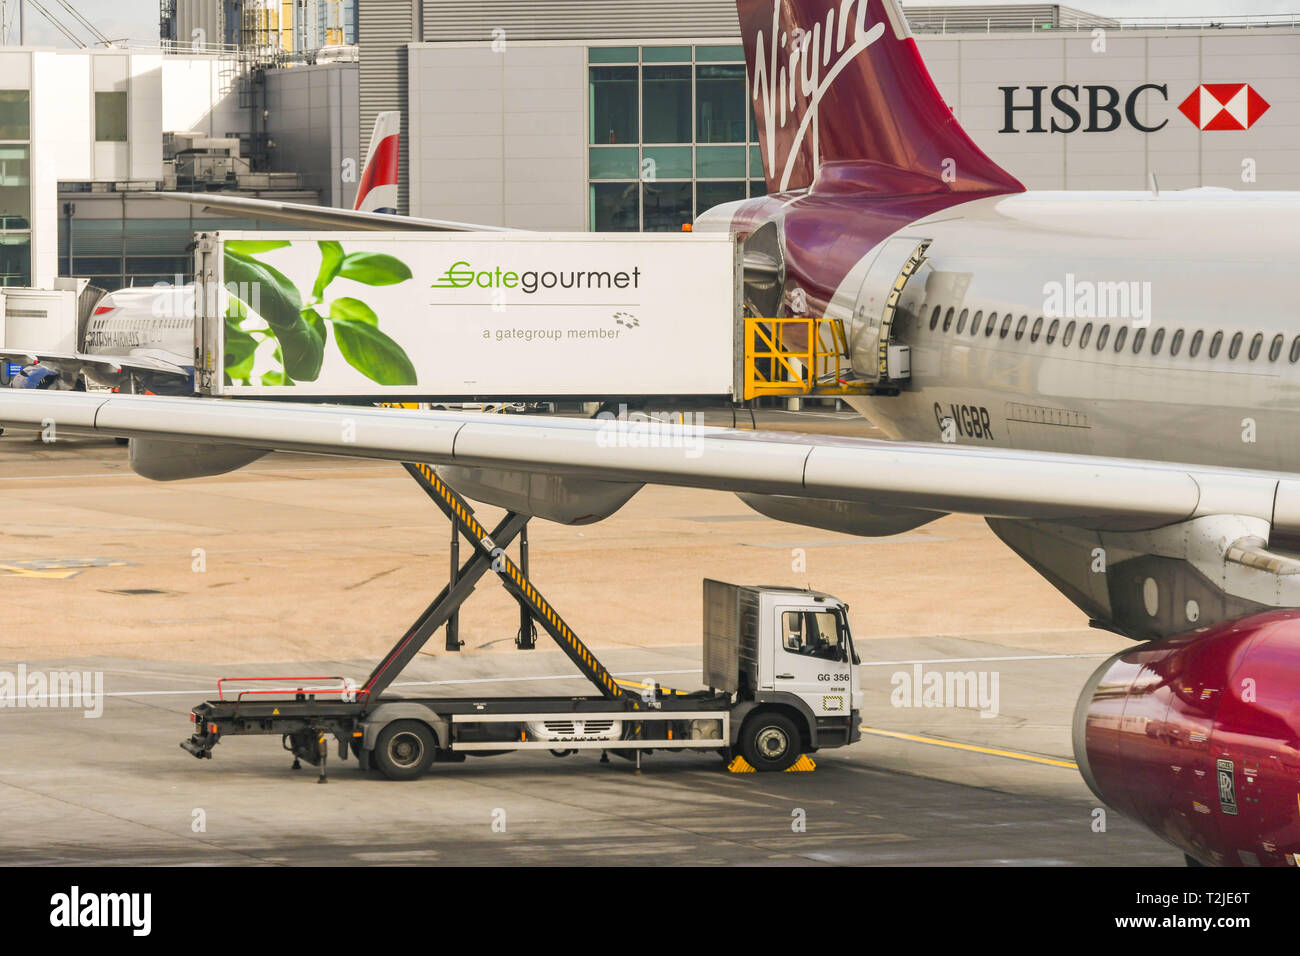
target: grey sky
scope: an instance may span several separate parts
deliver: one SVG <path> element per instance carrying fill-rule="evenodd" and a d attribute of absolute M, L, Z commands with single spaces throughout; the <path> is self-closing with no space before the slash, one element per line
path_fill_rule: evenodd
<path fill-rule="evenodd" d="M 1105 16 L 1220 16 L 1289 13 L 1300 13 L 1300 0 L 1071 0 L 1067 5 Z M 158 36 L 159 0 L 66 0 L 112 40 L 124 38 L 142 42 L 155 42 Z M 29 3 L 28 8 L 28 42 L 32 44 L 71 46 Z M 74 19 L 60 6 L 60 0 L 37 0 L 70 25 Z M 940 0 L 965 5 L 978 4 L 988 0 Z M 18 0 L 8 0 L 10 11 L 16 7 Z M 594 7 L 598 7 L 600 0 L 591 0 Z M 78 28 L 77 33 L 86 36 L 85 31 Z M 911 5 L 909 0 L 904 0 L 904 6 Z M 16 33 L 10 42 L 16 42 Z"/>

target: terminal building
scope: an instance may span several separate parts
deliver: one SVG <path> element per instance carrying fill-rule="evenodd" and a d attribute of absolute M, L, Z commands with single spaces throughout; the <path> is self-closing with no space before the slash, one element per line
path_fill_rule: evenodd
<path fill-rule="evenodd" d="M 589 16 L 587 4 L 550 0 L 525 4 L 504 0 L 378 0 L 359 9 L 362 105 L 380 98 L 405 110 L 408 136 L 402 210 L 411 214 L 536 229 L 587 230 L 677 229 L 709 205 L 761 191 L 760 158 L 750 110 L 736 8 L 733 0 L 625 0 L 600 4 L 601 17 Z M 903 5 L 935 82 L 968 132 L 987 153 L 1034 189 L 1146 189 L 1154 176 L 1160 188 L 1300 189 L 1300 32 L 1290 19 L 1122 22 L 1054 4 L 937 7 Z M 1214 93 L 1228 102 L 1210 112 Z"/>
<path fill-rule="evenodd" d="M 765 190 L 734 0 L 604 0 L 598 18 L 579 0 L 294 0 L 163 0 L 160 44 L 154 49 L 63 50 L 0 48 L 0 283 L 49 287 L 56 275 L 81 275 L 108 289 L 188 277 L 190 236 L 196 229 L 255 228 L 256 222 L 214 218 L 142 191 L 223 189 L 288 201 L 352 206 L 364 149 L 379 111 L 403 112 L 401 213 L 548 231 L 677 231 L 707 207 Z M 1289 20 L 1118 21 L 1056 4 L 904 7 L 925 60 L 961 123 L 987 153 L 1034 189 L 1159 189 L 1300 189 L 1300 25 Z M 192 38 L 220 37 L 196 50 Z"/>

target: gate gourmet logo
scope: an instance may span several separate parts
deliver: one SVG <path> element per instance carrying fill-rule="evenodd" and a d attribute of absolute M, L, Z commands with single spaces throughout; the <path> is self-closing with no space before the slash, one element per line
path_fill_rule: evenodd
<path fill-rule="evenodd" d="M 528 295 L 538 294 L 539 290 L 559 289 L 639 289 L 642 273 L 639 267 L 634 267 L 629 271 L 574 270 L 560 271 L 549 270 L 503 271 L 501 267 L 480 271 L 467 261 L 459 261 L 452 264 L 447 270 L 430 288 L 458 290 L 474 287 L 481 289 L 517 289 Z"/>

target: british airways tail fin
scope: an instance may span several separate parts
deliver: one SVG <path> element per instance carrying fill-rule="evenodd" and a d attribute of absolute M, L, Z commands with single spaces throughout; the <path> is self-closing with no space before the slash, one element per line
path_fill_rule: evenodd
<path fill-rule="evenodd" d="M 396 215 L 398 202 L 399 151 L 401 114 L 397 111 L 387 111 L 377 115 L 366 162 L 357 192 L 356 211 Z"/>
<path fill-rule="evenodd" d="M 856 163 L 889 168 L 913 175 L 885 177 L 912 190 L 932 186 L 958 192 L 1020 192 L 1025 187 L 983 153 L 966 134 L 939 93 L 920 56 L 897 0 L 737 0 L 747 61 L 750 91 L 761 142 L 768 190 L 778 192 L 811 186 L 824 163 Z"/>

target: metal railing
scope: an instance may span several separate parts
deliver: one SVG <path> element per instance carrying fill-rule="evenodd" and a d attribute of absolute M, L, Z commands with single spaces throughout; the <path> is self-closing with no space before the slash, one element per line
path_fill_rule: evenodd
<path fill-rule="evenodd" d="M 909 16 L 909 28 L 917 34 L 1016 33 L 1088 33 L 1097 28 L 1125 31 L 1244 30 L 1300 27 L 1300 13 L 1193 17 L 1183 16 L 1157 17 L 1127 17 L 1116 19 L 1091 16 L 1063 16 L 1059 19 L 1043 18 L 1022 19 L 1004 16 L 985 16 L 976 11 L 964 13 L 958 11 L 950 14 Z"/>
<path fill-rule="evenodd" d="M 841 320 L 813 317 L 787 317 L 783 318 L 746 318 L 744 328 L 745 340 L 743 394 L 745 400 L 768 396 L 834 395 L 865 394 L 871 389 L 867 383 L 850 381 L 851 369 L 846 335 Z"/>

